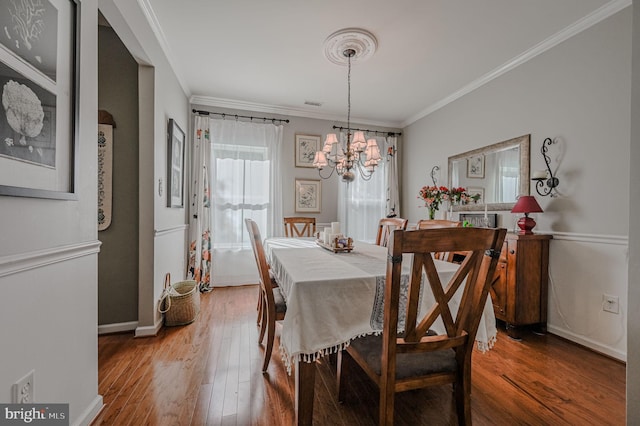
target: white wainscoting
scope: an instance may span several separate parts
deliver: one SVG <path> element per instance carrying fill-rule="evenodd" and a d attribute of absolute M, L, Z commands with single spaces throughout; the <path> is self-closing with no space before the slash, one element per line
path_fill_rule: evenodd
<path fill-rule="evenodd" d="M 550 332 L 620 360 L 626 361 L 627 333 L 628 256 L 628 237 L 571 233 L 559 233 L 547 232 L 555 235 L 550 245 L 549 277 L 548 328 Z M 620 310 L 619 315 L 603 311 L 603 294 L 618 296 Z"/>
<path fill-rule="evenodd" d="M 189 226 L 185 224 L 180 224 L 175 226 L 154 230 L 154 244 L 153 277 L 152 288 L 145 288 L 140 290 L 140 297 L 145 299 L 143 309 L 139 309 L 138 325 L 135 330 L 135 337 L 145 337 L 157 335 L 163 324 L 162 314 L 157 311 L 157 306 L 163 290 L 165 273 L 170 273 L 172 282 L 185 279 L 187 271 L 188 241 L 188 234 Z"/>

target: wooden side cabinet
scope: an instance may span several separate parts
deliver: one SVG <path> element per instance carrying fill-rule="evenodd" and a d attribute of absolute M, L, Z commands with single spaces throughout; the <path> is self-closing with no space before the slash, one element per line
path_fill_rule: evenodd
<path fill-rule="evenodd" d="M 548 272 L 549 242 L 552 236 L 543 234 L 533 234 L 525 235 L 513 233 L 507 233 L 490 292 L 496 318 L 505 322 L 508 335 L 516 339 L 520 338 L 518 327 L 528 325 L 534 325 L 537 331 L 546 332 L 548 296 Z"/>

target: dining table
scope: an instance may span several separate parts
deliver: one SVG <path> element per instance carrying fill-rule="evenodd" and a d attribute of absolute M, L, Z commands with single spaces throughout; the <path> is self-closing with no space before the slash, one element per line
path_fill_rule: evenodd
<path fill-rule="evenodd" d="M 296 425 L 312 425 L 315 372 L 315 360 L 345 349 L 353 339 L 363 336 L 382 333 L 382 326 L 387 260 L 387 248 L 356 240 L 351 251 L 335 252 L 319 245 L 314 238 L 295 238 L 271 237 L 264 241 L 265 255 L 287 305 L 287 311 L 282 324 L 280 339 L 280 352 L 288 373 L 295 372 L 295 395 Z M 489 350 L 496 340 L 497 332 L 492 303 L 489 295 L 486 302 L 476 336 L 477 348 L 483 352 Z M 446 283 L 459 268 L 458 264 L 433 259 L 441 282 Z M 410 266 L 409 255 L 404 255 L 401 293 L 408 284 Z M 421 292 L 420 307 L 427 310 L 435 302 L 429 289 Z M 458 291 L 448 303 L 453 315 L 457 312 L 462 292 Z M 439 318 L 431 328 L 438 333 L 445 332 L 442 322 Z"/>

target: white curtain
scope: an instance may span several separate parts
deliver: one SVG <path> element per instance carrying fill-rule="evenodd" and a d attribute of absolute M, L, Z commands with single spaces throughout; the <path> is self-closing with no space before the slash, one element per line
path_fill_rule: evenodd
<path fill-rule="evenodd" d="M 355 240 L 370 242 L 375 241 L 379 220 L 387 215 L 386 208 L 387 178 L 388 165 L 384 138 L 368 136 L 367 139 L 375 138 L 383 159 L 376 168 L 370 180 L 365 181 L 356 170 L 356 179 L 348 184 L 340 181 L 339 186 L 338 213 L 338 219 L 342 224 L 344 233 Z M 341 138 L 344 139 L 345 135 L 341 133 Z"/>
<path fill-rule="evenodd" d="M 191 156 L 192 162 L 191 166 L 189 212 L 189 253 L 187 277 L 198 282 L 200 290 L 204 292 L 211 290 L 211 256 L 210 207 L 210 193 L 209 178 L 211 170 L 211 152 L 209 118 L 196 115 L 194 123 L 194 135 Z"/>
<path fill-rule="evenodd" d="M 215 172 L 211 175 L 212 189 L 212 227 L 214 231 L 212 240 L 214 268 L 213 280 L 215 285 L 234 285 L 255 282 L 255 262 L 252 255 L 249 237 L 244 222 L 245 218 L 250 218 L 257 223 L 263 238 L 282 234 L 282 203 L 281 154 L 283 134 L 283 125 L 267 124 L 229 120 L 211 119 L 212 156 Z"/>

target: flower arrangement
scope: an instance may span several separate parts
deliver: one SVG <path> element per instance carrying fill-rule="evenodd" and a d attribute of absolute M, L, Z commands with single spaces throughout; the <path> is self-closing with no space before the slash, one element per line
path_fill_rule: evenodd
<path fill-rule="evenodd" d="M 449 197 L 452 204 L 467 204 L 472 201 L 475 203 L 479 200 L 480 196 L 478 193 L 471 195 L 467 192 L 466 188 L 462 187 L 456 187 L 458 188 L 453 188 L 449 190 Z"/>
<path fill-rule="evenodd" d="M 426 207 L 435 208 L 433 209 L 438 210 L 440 204 L 444 201 L 448 200 L 449 196 L 449 191 L 447 187 L 443 186 L 425 186 L 420 189 L 418 197 L 424 201 Z"/>
<path fill-rule="evenodd" d="M 477 202 L 480 197 L 480 194 L 475 194 L 471 195 L 467 193 L 466 188 L 462 187 L 456 187 L 449 189 L 444 186 L 423 186 L 420 190 L 417 198 L 423 200 L 424 204 L 429 210 L 429 219 L 435 219 L 435 213 L 439 208 L 441 203 L 448 201 L 452 204 L 467 204 L 472 201 Z"/>

